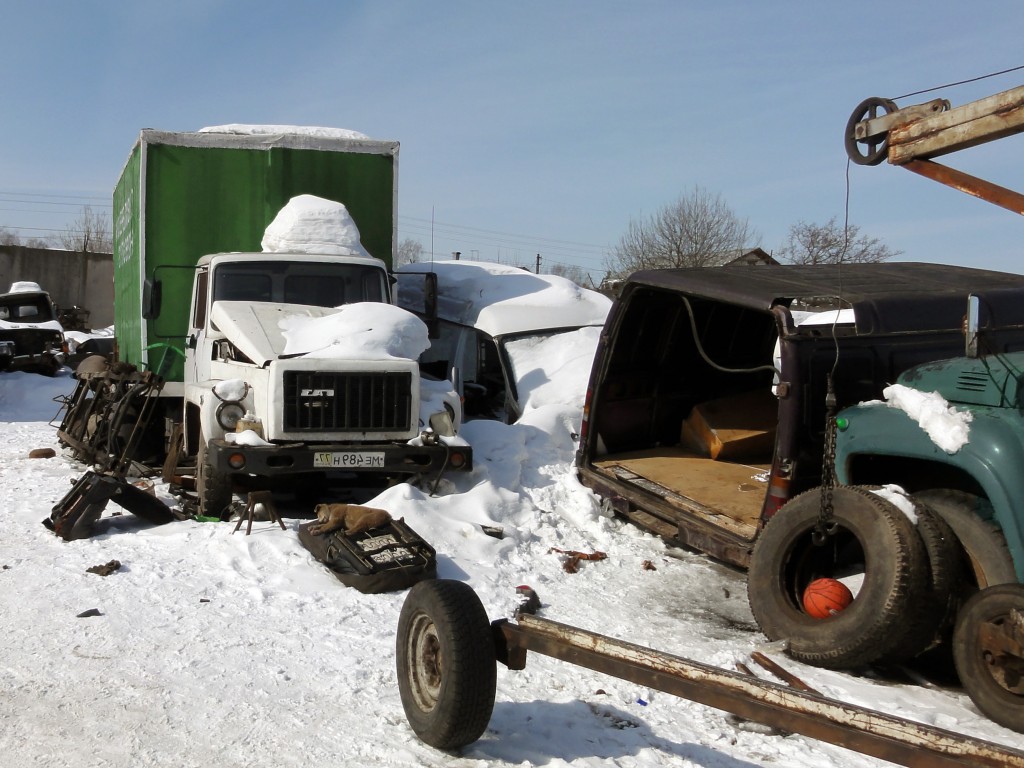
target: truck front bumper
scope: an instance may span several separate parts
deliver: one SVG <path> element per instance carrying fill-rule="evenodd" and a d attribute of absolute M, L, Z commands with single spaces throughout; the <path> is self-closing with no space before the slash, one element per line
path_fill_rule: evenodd
<path fill-rule="evenodd" d="M 221 473 L 277 477 L 306 473 L 364 473 L 393 476 L 404 475 L 437 474 L 447 470 L 468 471 L 472 469 L 472 449 L 468 446 L 449 446 L 444 444 L 415 446 L 406 444 L 321 444 L 291 443 L 253 446 L 230 443 L 222 439 L 213 439 L 208 442 L 208 457 L 214 470 Z"/>

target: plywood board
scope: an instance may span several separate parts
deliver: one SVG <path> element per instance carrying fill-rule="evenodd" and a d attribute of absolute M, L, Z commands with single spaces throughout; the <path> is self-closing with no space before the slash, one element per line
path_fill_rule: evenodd
<path fill-rule="evenodd" d="M 606 457 L 594 464 L 606 471 L 616 466 L 622 467 L 646 479 L 747 526 L 757 526 L 767 487 L 768 464 L 743 464 L 719 461 L 674 449 L 652 449 Z"/>

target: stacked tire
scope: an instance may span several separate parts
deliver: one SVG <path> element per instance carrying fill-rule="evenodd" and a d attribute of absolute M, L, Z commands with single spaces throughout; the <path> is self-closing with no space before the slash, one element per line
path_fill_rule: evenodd
<path fill-rule="evenodd" d="M 794 498 L 767 523 L 754 548 L 748 578 L 748 598 L 756 621 L 770 640 L 788 640 L 789 654 L 803 662 L 830 668 L 850 668 L 869 664 L 904 662 L 935 646 L 952 627 L 965 578 L 966 559 L 958 539 L 947 520 L 922 499 L 907 500 L 914 510 L 904 511 L 867 487 L 842 486 L 832 489 L 832 533 L 822 536 L 819 531 L 821 492 L 817 488 Z M 803 591 L 818 577 L 853 581 L 858 585 L 854 601 L 843 610 L 823 620 L 806 614 L 802 604 Z"/>
<path fill-rule="evenodd" d="M 986 716 L 1007 727 L 1024 732 L 1024 585 L 1019 584 L 1005 539 L 984 499 L 955 490 L 929 490 L 914 494 L 908 501 L 913 510 L 902 510 L 867 487 L 845 486 L 833 488 L 829 533 L 822 533 L 821 489 L 811 490 L 792 499 L 766 525 L 754 546 L 748 576 L 748 597 L 755 620 L 770 640 L 787 642 L 789 655 L 803 662 L 829 668 L 854 668 L 870 664 L 890 664 L 908 661 L 944 642 L 950 645 L 957 672 L 970 698 Z M 822 577 L 854 582 L 857 588 L 853 601 L 827 618 L 814 618 L 804 610 L 802 597 L 809 583 Z"/>

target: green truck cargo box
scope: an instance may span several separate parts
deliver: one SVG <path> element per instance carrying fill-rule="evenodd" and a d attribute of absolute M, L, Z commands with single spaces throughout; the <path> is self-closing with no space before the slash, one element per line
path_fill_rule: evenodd
<path fill-rule="evenodd" d="M 265 229 L 289 199 L 304 193 L 344 203 L 359 228 L 362 244 L 370 254 L 392 265 L 396 234 L 398 142 L 320 136 L 307 133 L 181 133 L 143 130 L 131 151 L 114 191 L 115 325 L 119 359 L 143 368 L 157 369 L 166 356 L 167 366 L 160 371 L 169 383 L 183 380 L 182 356 L 166 349 L 184 350 L 194 266 L 203 255 L 220 252 L 259 251 Z M 143 318 L 145 284 L 156 279 L 162 283 L 161 312 L 155 318 Z"/>

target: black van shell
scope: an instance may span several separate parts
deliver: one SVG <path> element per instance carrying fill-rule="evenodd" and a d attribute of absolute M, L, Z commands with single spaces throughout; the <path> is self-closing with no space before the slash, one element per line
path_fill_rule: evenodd
<path fill-rule="evenodd" d="M 837 408 L 882 397 L 882 390 L 905 370 L 917 364 L 964 354 L 963 324 L 969 295 L 979 296 L 985 309 L 986 340 L 994 352 L 1024 349 L 1024 276 L 956 266 L 920 263 L 794 266 L 739 266 L 641 271 L 629 276 L 607 319 L 594 361 L 577 458 L 578 477 L 614 511 L 669 540 L 745 568 L 756 536 L 781 502 L 821 483 L 828 376 L 832 374 Z M 778 420 L 772 454 L 748 465 L 764 467 L 760 483 L 741 483 L 743 492 L 756 498 L 755 513 L 743 520 L 729 513 L 731 486 L 720 483 L 714 492 L 722 504 L 697 499 L 689 468 L 670 469 L 685 451 L 680 446 L 681 424 L 698 404 L 748 392 L 775 393 Z M 856 324 L 796 325 L 792 311 L 852 308 Z M 662 460 L 660 478 L 645 477 L 624 466 L 628 456 Z M 782 369 L 777 381 L 772 366 L 777 341 Z"/>

